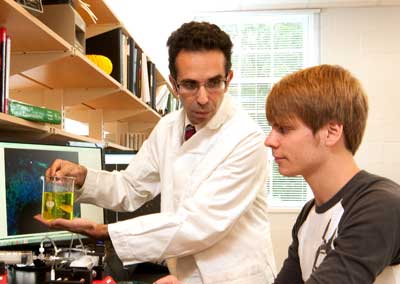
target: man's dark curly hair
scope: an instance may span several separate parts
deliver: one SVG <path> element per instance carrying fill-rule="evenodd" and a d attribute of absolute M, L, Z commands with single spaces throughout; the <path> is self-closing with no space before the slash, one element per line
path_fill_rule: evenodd
<path fill-rule="evenodd" d="M 170 73 L 175 80 L 177 77 L 177 72 L 175 63 L 177 55 L 181 50 L 190 51 L 198 51 L 219 50 L 224 54 L 225 60 L 225 73 L 227 74 L 231 68 L 232 42 L 228 34 L 221 30 L 217 25 L 206 22 L 197 22 L 193 21 L 188 23 L 184 23 L 181 27 L 172 33 L 168 39 L 167 43 L 169 54 L 169 67 Z"/>

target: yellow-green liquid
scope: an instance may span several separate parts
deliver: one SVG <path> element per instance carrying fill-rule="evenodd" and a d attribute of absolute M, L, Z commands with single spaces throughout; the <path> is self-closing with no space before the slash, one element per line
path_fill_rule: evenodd
<path fill-rule="evenodd" d="M 42 215 L 44 219 L 50 220 L 60 218 L 71 220 L 73 219 L 73 209 L 74 197 L 73 192 L 44 192 L 42 200 Z"/>

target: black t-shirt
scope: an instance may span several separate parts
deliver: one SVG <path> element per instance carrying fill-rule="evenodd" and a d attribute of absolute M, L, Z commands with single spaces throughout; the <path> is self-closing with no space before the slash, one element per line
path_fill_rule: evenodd
<path fill-rule="evenodd" d="M 314 200 L 309 201 L 303 208 L 298 217 L 292 231 L 293 240 L 289 250 L 289 254 L 274 283 L 279 284 L 296 284 L 300 283 L 315 284 L 366 284 L 373 283 L 378 275 L 377 282 L 387 284 L 400 283 L 395 281 L 396 277 L 400 278 L 400 260 L 400 186 L 389 179 L 370 174 L 365 171 L 360 171 L 331 199 L 320 206 L 315 206 Z M 385 269 L 385 273 L 381 272 Z"/>

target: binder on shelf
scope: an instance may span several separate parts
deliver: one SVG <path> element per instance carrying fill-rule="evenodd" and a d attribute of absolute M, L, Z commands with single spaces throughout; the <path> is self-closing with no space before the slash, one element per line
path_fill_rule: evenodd
<path fill-rule="evenodd" d="M 114 79 L 123 84 L 123 53 L 124 55 L 123 46 L 123 33 L 121 28 L 119 28 L 91 37 L 86 40 L 86 54 L 103 55 L 110 59 L 113 65 L 113 69 L 111 75 Z"/>
<path fill-rule="evenodd" d="M 132 37 L 128 37 L 128 46 L 129 50 L 128 55 L 128 59 L 127 74 L 128 80 L 127 85 L 129 90 L 136 95 L 138 95 L 137 82 L 137 66 L 138 62 L 137 57 L 138 54 L 135 42 Z"/>
<path fill-rule="evenodd" d="M 137 78 L 135 86 L 135 91 L 136 91 L 135 95 L 140 98 L 141 98 L 142 88 L 142 50 L 139 48 L 137 47 L 135 48 L 136 52 L 136 60 L 137 58 L 136 65 L 136 74 Z"/>
<path fill-rule="evenodd" d="M 149 105 L 150 105 L 152 109 L 156 110 L 156 99 L 157 79 L 157 75 L 156 73 L 157 71 L 154 63 L 149 60 L 148 59 L 147 64 L 149 84 L 149 88 L 150 100 Z"/>
<path fill-rule="evenodd" d="M 50 109 L 42 107 L 39 107 L 24 103 L 15 100 L 9 99 L 8 102 L 8 114 L 18 117 L 23 118 L 27 120 L 39 122 L 43 122 L 55 124 L 60 124 L 62 120 L 62 116 L 60 111 Z"/>

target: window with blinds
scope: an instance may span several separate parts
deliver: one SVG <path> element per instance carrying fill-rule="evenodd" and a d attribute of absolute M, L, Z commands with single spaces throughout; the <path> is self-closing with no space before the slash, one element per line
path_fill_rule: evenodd
<path fill-rule="evenodd" d="M 216 24 L 229 34 L 234 45 L 232 59 L 234 77 L 229 90 L 230 95 L 236 99 L 249 114 L 252 118 L 256 120 L 267 135 L 271 129 L 265 117 L 265 99 L 273 84 L 285 75 L 294 71 L 317 64 L 319 60 L 318 43 L 318 11 L 281 12 L 219 12 L 199 15 L 195 19 L 201 21 L 208 21 Z M 268 156 L 271 164 L 267 188 L 270 207 L 301 207 L 312 195 L 308 186 L 302 177 L 285 177 L 279 174 L 278 168 L 269 150 Z"/>

